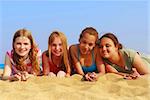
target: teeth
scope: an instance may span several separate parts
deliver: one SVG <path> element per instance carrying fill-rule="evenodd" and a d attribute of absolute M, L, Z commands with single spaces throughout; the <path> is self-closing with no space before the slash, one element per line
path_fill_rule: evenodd
<path fill-rule="evenodd" d="M 109 53 L 104 52 L 103 54 L 105 54 L 105 55 Z"/>
<path fill-rule="evenodd" d="M 26 51 L 24 50 L 20 50 L 21 51 L 18 51 L 22 53 Z"/>

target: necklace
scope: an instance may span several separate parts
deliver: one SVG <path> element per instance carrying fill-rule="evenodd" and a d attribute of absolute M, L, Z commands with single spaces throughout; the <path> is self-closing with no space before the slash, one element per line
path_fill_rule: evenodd
<path fill-rule="evenodd" d="M 52 61 L 53 65 L 55 65 L 57 67 L 62 67 L 63 63 L 62 65 L 62 61 L 59 61 L 57 64 L 55 63 L 59 60 L 55 60 L 56 62 L 53 61 L 53 58 Z"/>

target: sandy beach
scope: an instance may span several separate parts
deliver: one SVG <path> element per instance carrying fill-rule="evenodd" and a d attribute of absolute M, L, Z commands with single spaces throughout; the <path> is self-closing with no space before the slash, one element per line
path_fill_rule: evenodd
<path fill-rule="evenodd" d="M 145 76 L 136 80 L 126 80 L 122 78 L 122 77 L 115 74 L 107 74 L 99 78 L 97 82 L 91 82 L 81 81 L 82 77 L 79 75 L 74 75 L 68 78 L 51 78 L 47 76 L 32 77 L 30 78 L 25 82 L 18 81 L 14 82 L 4 81 L 0 80 L 0 96 L 1 94 L 0 100 L 149 100 L 150 96 L 150 76 Z M 0 70 L 0 75 L 2 72 L 2 70 Z"/>

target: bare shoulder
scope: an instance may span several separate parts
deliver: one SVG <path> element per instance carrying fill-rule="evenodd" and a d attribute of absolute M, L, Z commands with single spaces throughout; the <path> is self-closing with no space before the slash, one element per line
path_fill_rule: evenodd
<path fill-rule="evenodd" d="M 42 53 L 42 57 L 47 57 L 47 50 Z"/>
<path fill-rule="evenodd" d="M 10 66 L 11 63 L 11 59 L 13 63 L 13 60 L 12 59 L 6 52 L 5 59 L 5 64 L 9 64 Z"/>
<path fill-rule="evenodd" d="M 70 53 L 74 53 L 77 52 L 77 48 L 78 44 L 76 45 L 72 45 L 69 47 L 69 51 Z"/>

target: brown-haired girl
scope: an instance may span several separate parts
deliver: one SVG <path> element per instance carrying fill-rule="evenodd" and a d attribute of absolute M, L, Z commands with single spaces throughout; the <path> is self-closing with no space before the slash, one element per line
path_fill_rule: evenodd
<path fill-rule="evenodd" d="M 119 42 L 116 36 L 112 33 L 105 33 L 99 40 L 99 50 L 104 62 L 105 62 L 106 66 L 106 70 L 107 72 L 116 73 L 120 75 L 124 76 L 124 78 L 129 79 L 135 79 L 141 75 L 148 74 L 150 73 L 150 59 L 144 56 L 140 55 L 135 51 L 130 49 L 122 49 L 122 45 Z"/>
<path fill-rule="evenodd" d="M 23 81 L 27 79 L 29 75 L 29 74 L 38 75 L 40 74 L 40 52 L 35 43 L 31 34 L 31 32 L 25 29 L 20 29 L 14 34 L 12 46 L 13 46 L 13 48 L 9 53 L 9 50 L 6 54 L 5 59 L 5 64 L 4 68 L 3 75 L 2 79 L 19 80 L 23 80 Z"/>

